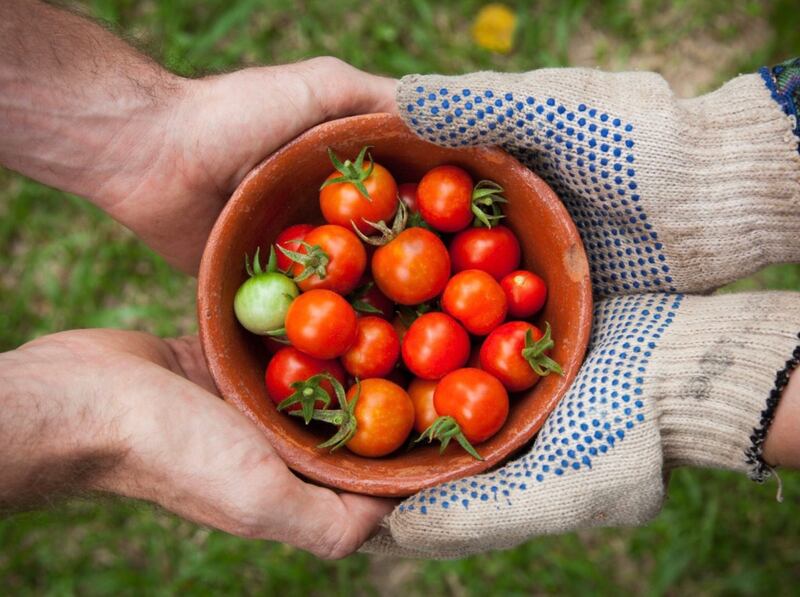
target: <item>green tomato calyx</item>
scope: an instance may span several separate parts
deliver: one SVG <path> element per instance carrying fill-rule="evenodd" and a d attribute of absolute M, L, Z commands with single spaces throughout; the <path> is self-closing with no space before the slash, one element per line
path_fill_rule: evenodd
<path fill-rule="evenodd" d="M 250 264 L 248 256 L 249 255 L 245 254 L 245 268 L 248 276 L 252 278 L 265 273 L 280 273 L 277 267 L 277 257 L 273 246 L 271 246 L 266 269 L 262 269 L 260 262 L 260 247 L 257 248 L 253 259 L 252 268 Z"/>
<path fill-rule="evenodd" d="M 501 209 L 500 204 L 507 203 L 507 199 L 502 196 L 503 188 L 495 182 L 487 180 L 480 180 L 473 189 L 472 198 L 472 212 L 475 217 L 473 224 L 476 227 L 484 226 L 490 228 L 498 223 L 504 216 Z"/>
<path fill-rule="evenodd" d="M 332 184 L 350 183 L 370 202 L 372 201 L 368 191 L 363 182 L 367 180 L 372 173 L 374 168 L 374 162 L 369 152 L 370 146 L 364 146 L 359 153 L 355 161 L 345 160 L 343 163 L 329 146 L 327 151 L 332 164 L 341 176 L 327 180 L 321 185 L 320 190 Z M 369 156 L 369 166 L 365 169 L 363 165 L 365 156 Z"/>
<path fill-rule="evenodd" d="M 474 448 L 464 435 L 457 421 L 452 416 L 439 416 L 413 443 L 417 443 L 425 439 L 430 443 L 435 439 L 441 442 L 440 450 L 440 454 L 444 452 L 452 439 L 455 439 L 463 449 L 476 459 L 481 461 L 484 459 Z"/>
<path fill-rule="evenodd" d="M 297 404 L 301 405 L 300 412 L 306 424 L 311 422 L 317 402 L 322 402 L 322 409 L 327 409 L 331 402 L 331 398 L 326 390 L 321 387 L 321 383 L 335 379 L 327 372 L 314 375 L 303 381 L 292 382 L 293 393 L 277 405 L 277 410 L 282 411 Z"/>
<path fill-rule="evenodd" d="M 382 246 L 387 244 L 393 240 L 406 229 L 408 220 L 408 209 L 402 201 L 399 201 L 396 213 L 391 228 L 382 220 L 378 222 L 373 222 L 364 218 L 361 219 L 378 232 L 380 236 L 368 236 L 362 233 L 358 228 L 355 223 L 351 221 L 351 224 L 358 237 L 365 243 L 375 246 Z"/>
<path fill-rule="evenodd" d="M 278 245 L 278 248 L 285 256 L 294 262 L 304 266 L 300 274 L 294 277 L 294 282 L 300 282 L 316 274 L 320 280 L 324 280 L 327 275 L 327 268 L 330 261 L 329 255 L 318 245 L 311 245 L 301 240 L 299 244 L 306 252 L 301 252 L 290 250 Z"/>
<path fill-rule="evenodd" d="M 563 376 L 563 371 L 560 365 L 554 360 L 544 353 L 554 347 L 554 342 L 551 337 L 551 328 L 549 322 L 545 322 L 545 331 L 542 337 L 537 341 L 533 340 L 532 329 L 527 329 L 525 336 L 525 346 L 521 352 L 522 357 L 526 360 L 536 374 L 540 376 L 547 376 L 552 372 Z"/>
<path fill-rule="evenodd" d="M 339 381 L 327 372 L 311 377 L 307 382 L 319 377 L 329 382 L 333 388 L 340 405 L 340 409 L 330 410 L 314 408 L 315 400 L 308 398 L 311 408 L 311 413 L 308 417 L 302 411 L 305 405 L 301 402 L 301 410 L 295 411 L 290 411 L 289 415 L 303 417 L 307 425 L 312 420 L 325 422 L 337 426 L 338 430 L 331 438 L 316 447 L 321 448 L 330 448 L 331 452 L 347 444 L 357 432 L 357 421 L 355 415 L 355 407 L 360 394 L 360 381 L 356 379 L 357 389 L 352 401 L 348 402 L 343 387 Z M 279 409 L 291 396 L 278 405 Z M 326 395 L 325 390 L 320 390 Z"/>

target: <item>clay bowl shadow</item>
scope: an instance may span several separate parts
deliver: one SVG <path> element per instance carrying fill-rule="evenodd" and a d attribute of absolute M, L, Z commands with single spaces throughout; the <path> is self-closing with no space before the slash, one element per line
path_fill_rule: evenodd
<path fill-rule="evenodd" d="M 481 472 L 498 464 L 533 437 L 574 380 L 584 357 L 591 326 L 591 290 L 587 260 L 578 232 L 560 200 L 543 181 L 499 148 L 442 148 L 419 139 L 408 130 L 397 115 L 377 114 L 332 121 L 310 130 L 258 165 L 238 187 L 215 224 L 203 256 L 198 284 L 198 312 L 201 340 L 206 360 L 221 396 L 251 419 L 260 428 L 288 466 L 306 478 L 334 488 L 379 496 L 404 496 L 445 481 Z M 301 422 L 276 411 L 265 390 L 264 373 L 268 357 L 259 338 L 246 332 L 235 320 L 233 305 L 235 292 L 245 279 L 244 258 L 262 246 L 262 252 L 283 228 L 296 223 L 321 221 L 318 199 L 318 186 L 332 170 L 326 151 L 330 146 L 341 156 L 353 158 L 364 144 L 371 145 L 374 159 L 388 168 L 400 182 L 417 181 L 429 168 L 446 163 L 461 166 L 471 173 L 475 181 L 489 178 L 504 187 L 507 200 L 505 224 L 519 236 L 523 253 L 523 266 L 543 276 L 550 290 L 547 305 L 535 321 L 551 323 L 555 345 L 552 355 L 563 367 L 565 375 L 544 377 L 531 391 L 513 398 L 509 418 L 500 432 L 477 448 L 486 460 L 476 461 L 454 444 L 441 456 L 437 446 L 425 446 L 376 459 L 362 458 L 343 448 L 334 453 L 316 448 L 330 430 L 304 426 Z"/>

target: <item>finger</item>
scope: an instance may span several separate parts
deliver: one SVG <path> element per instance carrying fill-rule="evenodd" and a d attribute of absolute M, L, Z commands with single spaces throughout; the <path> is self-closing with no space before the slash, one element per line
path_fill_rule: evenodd
<path fill-rule="evenodd" d="M 327 559 L 336 559 L 344 557 L 354 552 L 369 538 L 376 532 L 383 519 L 390 514 L 396 504 L 395 500 L 386 499 L 346 493 L 338 494 L 331 490 L 303 482 L 292 475 L 293 479 L 286 502 L 288 509 L 284 520 L 293 522 L 282 531 L 283 537 L 277 538 L 313 553 L 319 557 Z"/>
<path fill-rule="evenodd" d="M 295 65 L 309 89 L 314 107 L 311 112 L 318 122 L 351 115 L 382 112 L 396 112 L 395 95 L 398 83 L 396 79 L 369 74 L 333 57 L 319 57 Z"/>

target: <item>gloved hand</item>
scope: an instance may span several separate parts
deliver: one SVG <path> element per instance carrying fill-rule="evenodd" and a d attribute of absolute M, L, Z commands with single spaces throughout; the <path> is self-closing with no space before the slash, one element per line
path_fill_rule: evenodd
<path fill-rule="evenodd" d="M 800 356 L 797 333 L 800 328 L 800 294 L 762 293 L 708 297 L 685 296 L 677 292 L 706 292 L 769 263 L 796 260 L 799 252 L 800 162 L 791 94 L 784 93 L 767 72 L 737 78 L 718 91 L 694 100 L 676 100 L 660 77 L 647 73 L 615 75 L 586 70 L 546 70 L 518 75 L 484 73 L 452 78 L 411 76 L 402 80 L 397 101 L 411 128 L 430 141 L 452 145 L 499 143 L 547 179 L 567 205 L 581 232 L 592 268 L 598 302 L 587 360 L 573 386 L 546 423 L 529 452 L 497 470 L 423 491 L 402 503 L 388 519 L 385 530 L 368 544 L 366 550 L 424 557 L 454 557 L 515 545 L 535 535 L 559 533 L 583 527 L 643 524 L 659 511 L 669 469 L 683 465 L 734 469 L 763 480 L 768 472 L 759 454 L 782 388 Z"/>
<path fill-rule="evenodd" d="M 564 201 L 580 230 L 591 263 L 595 292 L 600 296 L 634 292 L 703 292 L 744 276 L 770 263 L 797 261 L 800 256 L 800 220 L 797 216 L 800 170 L 795 103 L 797 82 L 779 92 L 768 73 L 740 76 L 713 93 L 692 100 L 676 100 L 663 78 L 654 73 L 609 73 L 586 69 L 547 69 L 520 74 L 477 73 L 460 77 L 408 76 L 402 79 L 397 96 L 398 108 L 411 129 L 426 140 L 449 146 L 500 144 L 547 181 Z M 800 68 L 795 60 L 794 71 L 800 78 Z"/>

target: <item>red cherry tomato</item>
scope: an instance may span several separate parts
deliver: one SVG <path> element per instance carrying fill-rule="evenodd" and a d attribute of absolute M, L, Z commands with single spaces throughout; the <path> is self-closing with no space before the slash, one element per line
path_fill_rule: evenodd
<path fill-rule="evenodd" d="M 509 317 L 524 319 L 532 316 L 542 308 L 546 300 L 547 292 L 546 284 L 542 278 L 531 272 L 523 270 L 518 270 L 509 274 L 502 279 L 500 284 L 507 298 Z"/>
<path fill-rule="evenodd" d="M 469 356 L 470 348 L 469 336 L 461 325 L 449 315 L 439 312 L 425 313 L 415 320 L 408 329 L 402 343 L 402 354 L 404 363 L 413 374 L 424 379 L 438 379 L 465 364 Z"/>
<path fill-rule="evenodd" d="M 497 281 L 519 267 L 521 253 L 519 243 L 511 230 L 503 226 L 495 226 L 491 228 L 472 228 L 465 230 L 454 237 L 450 245 L 450 253 L 454 272 L 470 269 L 479 269 L 492 275 Z"/>
<path fill-rule="evenodd" d="M 294 347 L 286 346 L 277 352 L 270 361 L 265 371 L 265 381 L 268 394 L 276 405 L 294 393 L 291 384 L 300 381 L 304 381 L 313 376 L 325 372 L 329 373 L 341 383 L 345 383 L 345 373 L 338 361 L 318 359 L 301 352 Z M 326 381 L 319 385 L 327 392 L 331 399 L 329 408 L 334 408 L 339 404 L 330 382 Z M 299 403 L 289 407 L 287 410 L 297 410 L 301 407 Z M 322 408 L 322 401 L 317 401 L 314 408 Z"/>
<path fill-rule="evenodd" d="M 434 392 L 434 408 L 439 415 L 453 417 L 459 425 L 463 434 L 470 443 L 475 444 L 480 443 L 490 438 L 501 428 L 507 417 L 509 409 L 508 395 L 502 383 L 492 375 L 480 369 L 464 368 L 453 371 L 440 380 Z"/>
<path fill-rule="evenodd" d="M 337 225 L 322 225 L 307 233 L 303 241 L 312 247 L 310 256 L 307 248 L 301 248 L 298 252 L 312 257 L 316 251 L 313 247 L 318 247 L 327 257 L 327 263 L 322 265 L 325 271 L 324 277 L 316 273 L 296 283 L 303 292 L 313 289 L 327 289 L 342 294 L 347 294 L 353 290 L 361 279 L 366 267 L 366 252 L 359 238 L 352 231 Z M 296 278 L 301 275 L 306 266 L 301 263 L 293 263 L 291 274 Z M 308 267 L 314 267 L 319 264 L 312 264 Z"/>
<path fill-rule="evenodd" d="M 418 211 L 418 204 L 417 193 L 418 183 L 403 183 L 398 186 L 398 192 L 400 200 L 404 203 L 407 208 L 409 213 L 413 213 Z"/>
<path fill-rule="evenodd" d="M 346 444 L 347 448 L 359 455 L 367 457 L 380 457 L 393 452 L 404 444 L 414 424 L 414 407 L 409 396 L 403 388 L 385 379 L 373 378 L 361 381 L 361 383 L 350 388 L 346 396 L 348 402 L 352 402 L 358 391 L 359 395 L 354 411 L 357 426 L 355 434 Z"/>
<path fill-rule="evenodd" d="M 310 224 L 298 224 L 290 226 L 282 231 L 275 239 L 275 246 L 297 252 L 300 248 L 300 242 L 304 240 L 306 234 L 316 227 Z M 278 268 L 284 272 L 289 271 L 293 263 L 289 257 L 276 248 L 276 263 Z"/>
<path fill-rule="evenodd" d="M 367 316 L 359 318 L 357 335 L 355 343 L 340 357 L 347 372 L 358 378 L 384 377 L 390 373 L 394 368 L 400 352 L 400 343 L 396 333 L 391 323 L 379 317 Z"/>
<path fill-rule="evenodd" d="M 372 174 L 362 182 L 369 195 L 369 200 L 350 182 L 336 183 L 323 187 L 320 193 L 320 205 L 323 216 L 328 223 L 335 224 L 351 229 L 353 224 L 363 233 L 368 235 L 374 233 L 375 229 L 364 221 L 378 222 L 382 220 L 389 223 L 396 210 L 398 201 L 398 190 L 396 182 L 388 170 L 379 164 L 374 163 Z M 326 180 L 340 177 L 342 173 L 335 171 Z M 364 171 L 370 166 L 367 161 L 363 166 Z"/>
<path fill-rule="evenodd" d="M 291 304 L 287 312 L 285 323 L 286 335 L 293 346 L 302 352 L 321 359 L 332 359 L 345 353 L 355 341 L 357 333 L 357 316 L 350 304 L 341 296 L 329 290 L 321 289 L 314 289 L 299 295 Z"/>
<path fill-rule="evenodd" d="M 434 391 L 438 384 L 438 380 L 426 380 L 419 378 L 415 378 L 408 387 L 408 393 L 414 406 L 415 413 L 414 428 L 417 433 L 423 433 L 435 421 L 438 416 L 433 403 Z"/>
<path fill-rule="evenodd" d="M 415 305 L 429 300 L 439 295 L 444 288 L 450 275 L 450 260 L 446 247 L 438 237 L 430 231 L 419 227 L 413 227 L 405 230 L 387 244 L 377 249 L 372 258 L 372 275 L 377 285 L 384 294 L 396 303 L 407 305 Z"/>
<path fill-rule="evenodd" d="M 434 168 L 426 173 L 418 184 L 417 193 L 419 210 L 425 221 L 432 227 L 443 232 L 456 232 L 463 229 L 469 225 L 473 218 L 472 205 L 473 182 L 468 173 L 462 169 L 455 166 L 445 165 Z"/>
<path fill-rule="evenodd" d="M 460 272 L 452 277 L 445 288 L 442 298 L 442 309 L 455 318 L 471 333 L 477 335 L 486 335 L 502 323 L 506 315 L 506 296 L 501 287 L 493 277 L 484 271 L 472 269 Z"/>
<path fill-rule="evenodd" d="M 529 330 L 534 343 L 540 341 L 544 335 L 539 328 L 527 322 L 515 321 L 504 324 L 493 331 L 486 339 L 481 348 L 480 354 L 481 368 L 498 378 L 507 389 L 513 392 L 525 390 L 535 385 L 540 378 L 523 352 L 526 347 L 526 335 Z M 540 363 L 543 368 L 561 373 L 557 365 L 543 353 L 533 359 L 535 363 Z"/>

